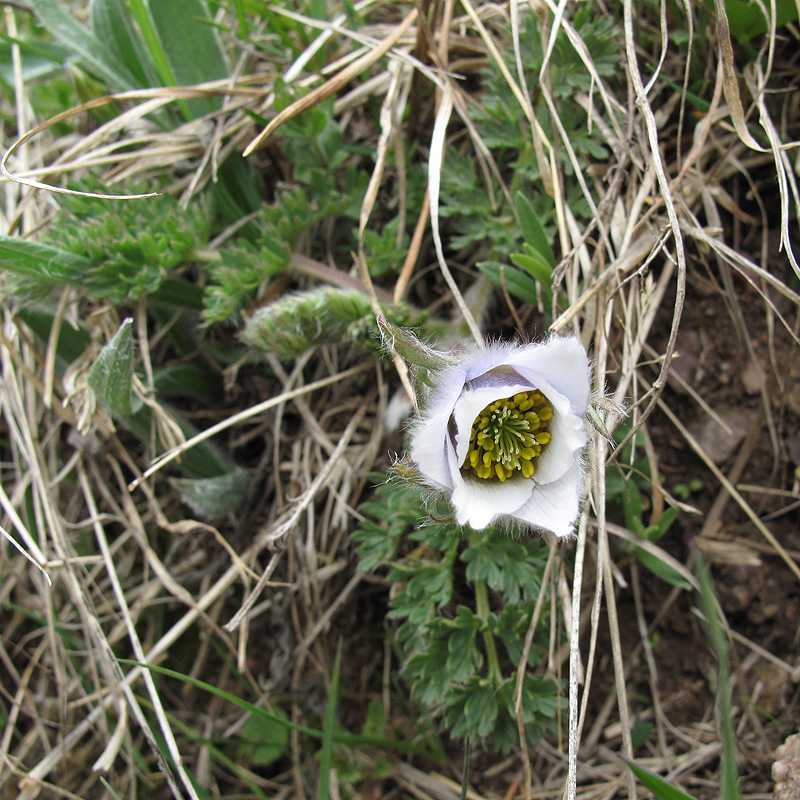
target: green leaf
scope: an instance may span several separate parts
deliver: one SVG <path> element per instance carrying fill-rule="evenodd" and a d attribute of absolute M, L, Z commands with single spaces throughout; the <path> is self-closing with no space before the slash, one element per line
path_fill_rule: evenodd
<path fill-rule="evenodd" d="M 654 724 L 648 721 L 640 719 L 637 715 L 631 731 L 632 746 L 634 750 L 643 745 L 647 740 L 654 727 Z"/>
<path fill-rule="evenodd" d="M 237 469 L 214 477 L 192 479 L 178 478 L 172 479 L 172 483 L 180 492 L 182 501 L 188 505 L 193 511 L 204 519 L 213 521 L 239 508 L 250 486 L 250 476 L 245 470 Z"/>
<path fill-rule="evenodd" d="M 545 267 L 549 267 L 548 276 L 556 266 L 556 260 L 545 231 L 531 203 L 524 194 L 519 191 L 516 195 L 516 208 L 519 218 L 524 241 L 533 249 Z"/>
<path fill-rule="evenodd" d="M 17 275 L 40 280 L 45 283 L 76 283 L 84 276 L 91 266 L 91 262 L 83 256 L 66 251 L 57 247 L 10 236 L 0 236 L 0 271 L 7 271 Z"/>
<path fill-rule="evenodd" d="M 119 795 L 102 775 L 100 779 L 103 784 L 111 796 L 113 800 L 122 800 Z"/>
<path fill-rule="evenodd" d="M 665 510 L 657 522 L 649 526 L 645 532 L 645 537 L 652 542 L 658 542 L 664 535 L 675 520 L 678 514 L 678 509 L 671 507 Z"/>
<path fill-rule="evenodd" d="M 243 699 L 237 695 L 218 688 L 217 686 L 169 668 L 120 658 L 118 663 L 141 668 L 182 681 L 222 699 L 237 707 L 290 729 L 317 739 L 323 739 L 323 733 L 315 728 L 292 722 L 283 715 L 270 712 Z M 378 739 L 334 730 L 333 735 L 334 741 L 349 745 L 366 745 L 386 747 L 399 752 L 412 753 L 441 762 L 436 756 L 412 744 L 392 739 Z"/>
<path fill-rule="evenodd" d="M 623 757 L 623 759 L 631 770 L 636 776 L 653 794 L 656 800 L 695 800 L 694 798 L 666 781 L 655 773 L 648 769 L 627 758 Z"/>
<path fill-rule="evenodd" d="M 132 331 L 133 320 L 129 317 L 125 319 L 112 340 L 100 352 L 88 375 L 88 384 L 95 393 L 98 399 L 112 414 L 126 416 L 133 413 L 131 398 L 132 393 L 134 346 Z"/>
<path fill-rule="evenodd" d="M 129 70 L 120 65 L 119 58 L 107 47 L 106 43 L 79 23 L 66 9 L 66 4 L 59 0 L 31 0 L 32 6 L 39 20 L 55 39 L 74 53 L 86 69 L 105 82 L 114 90 L 130 90 L 138 87 L 137 82 Z"/>
<path fill-rule="evenodd" d="M 56 347 L 57 357 L 57 368 L 61 375 L 68 365 L 74 362 L 84 353 L 91 343 L 91 335 L 81 323 L 76 329 L 71 322 L 64 320 L 61 326 Z M 43 305 L 35 304 L 29 304 L 18 309 L 17 314 L 42 342 L 48 343 L 53 328 L 55 317 L 53 310 Z"/>
<path fill-rule="evenodd" d="M 538 296 L 536 283 L 531 277 L 512 266 L 492 261 L 484 261 L 477 264 L 478 269 L 488 277 L 496 286 L 501 287 L 505 286 L 510 294 L 525 302 L 533 304 L 538 304 Z"/>
<path fill-rule="evenodd" d="M 149 54 L 151 62 L 160 82 L 165 85 L 172 86 L 176 85 L 177 81 L 171 65 L 157 31 L 148 4 L 143 0 L 130 0 L 130 9 L 141 33 L 144 45 Z M 180 100 L 179 104 L 184 114 L 188 119 L 192 116 L 185 100 Z"/>
<path fill-rule="evenodd" d="M 634 554 L 639 562 L 646 568 L 658 577 L 670 584 L 685 590 L 690 590 L 692 587 L 691 583 L 671 566 L 667 564 L 651 552 L 636 548 Z"/>
<path fill-rule="evenodd" d="M 489 681 L 481 680 L 473 686 L 465 705 L 465 714 L 473 729 L 479 736 L 484 737 L 492 733 L 498 713 L 498 705 L 493 685 Z"/>
<path fill-rule="evenodd" d="M 524 248 L 526 252 L 522 254 L 511 254 L 510 258 L 514 264 L 524 270 L 535 279 L 549 295 L 551 291 L 550 289 L 551 283 L 552 269 L 548 263 L 544 260 L 543 256 L 525 243 Z"/>
<path fill-rule="evenodd" d="M 287 718 L 283 710 L 276 706 L 272 713 L 277 717 L 283 717 L 284 721 L 280 722 L 267 717 L 254 715 L 249 717 L 242 727 L 241 732 L 242 738 L 246 741 L 249 751 L 246 756 L 250 764 L 256 766 L 267 766 L 288 752 L 288 729 L 286 724 Z"/>
<path fill-rule="evenodd" d="M 12 56 L 12 45 L 18 45 L 23 55 L 22 62 L 22 76 L 23 84 L 36 79 L 63 72 L 64 63 L 70 60 L 71 51 L 56 44 L 44 42 L 31 43 L 10 37 L 0 32 L 0 46 L 0 81 L 12 90 L 15 84 L 15 74 Z"/>
<path fill-rule="evenodd" d="M 179 362 L 154 371 L 153 380 L 154 389 L 159 396 L 176 396 L 187 397 L 203 401 L 221 402 L 223 392 L 219 380 L 208 371 L 191 362 Z"/>
<path fill-rule="evenodd" d="M 447 635 L 448 665 L 453 681 L 465 681 L 471 676 L 482 660 L 481 654 L 476 647 L 476 635 L 480 625 L 480 619 L 468 608 L 460 606 L 457 611 L 457 618 L 451 622 L 453 629 Z"/>
<path fill-rule="evenodd" d="M 748 42 L 755 37 L 765 34 L 768 29 L 767 20 L 759 4 L 751 0 L 747 3 L 743 0 L 725 0 L 725 6 L 731 31 L 738 40 Z M 779 27 L 798 19 L 798 10 L 795 0 L 775 0 L 777 26 Z"/>
<path fill-rule="evenodd" d="M 146 50 L 139 34 L 132 23 L 132 17 L 123 0 L 91 0 L 89 10 L 92 28 L 97 39 L 110 45 L 118 59 L 142 87 L 153 85 L 153 67 L 147 60 Z"/>
<path fill-rule="evenodd" d="M 725 626 L 709 569 L 701 553 L 696 551 L 697 565 L 696 572 L 700 590 L 700 605 L 706 620 L 710 643 L 719 663 L 717 678 L 716 715 L 722 743 L 720 789 L 721 797 L 725 800 L 737 800 L 741 797 L 736 759 L 737 751 L 737 739 L 735 722 L 733 716 L 732 697 L 728 663 L 729 645 Z"/>
<path fill-rule="evenodd" d="M 149 0 L 148 6 L 155 30 L 170 66 L 172 74 L 179 85 L 192 85 L 226 78 L 230 75 L 231 67 L 216 30 L 209 23 L 211 14 L 206 0 Z M 191 115 L 196 118 L 217 109 L 221 101 L 216 98 L 187 100 Z"/>
<path fill-rule="evenodd" d="M 638 486 L 632 478 L 628 478 L 625 482 L 625 490 L 622 499 L 627 527 L 639 537 L 644 538 L 645 527 L 641 521 L 642 513 L 642 500 L 640 491 Z"/>

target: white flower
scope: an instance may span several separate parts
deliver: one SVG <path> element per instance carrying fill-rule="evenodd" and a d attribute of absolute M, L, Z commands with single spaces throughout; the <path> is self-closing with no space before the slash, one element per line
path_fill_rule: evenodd
<path fill-rule="evenodd" d="M 447 493 L 459 524 L 481 530 L 496 520 L 504 518 L 551 531 L 560 536 L 570 536 L 579 510 L 582 476 L 580 456 L 587 439 L 583 418 L 588 408 L 590 393 L 589 363 L 585 349 L 575 337 L 559 337 L 537 345 L 496 344 L 469 355 L 456 365 L 443 368 L 436 376 L 437 382 L 412 433 L 410 454 L 423 476 L 436 488 Z"/>

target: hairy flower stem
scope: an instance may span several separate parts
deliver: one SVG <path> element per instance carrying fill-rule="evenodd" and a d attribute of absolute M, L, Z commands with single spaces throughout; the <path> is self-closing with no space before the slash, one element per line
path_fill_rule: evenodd
<path fill-rule="evenodd" d="M 484 640 L 489 670 L 489 676 L 494 686 L 498 686 L 503 682 L 494 637 L 488 627 L 488 619 L 490 611 L 487 586 L 485 580 L 479 579 L 474 582 L 477 615 L 482 623 L 481 630 Z"/>

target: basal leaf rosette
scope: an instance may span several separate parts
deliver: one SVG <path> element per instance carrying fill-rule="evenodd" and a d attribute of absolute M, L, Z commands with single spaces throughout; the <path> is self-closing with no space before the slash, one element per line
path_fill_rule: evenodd
<path fill-rule="evenodd" d="M 582 481 L 581 452 L 587 440 L 584 418 L 590 399 L 589 363 L 584 347 L 575 337 L 556 337 L 537 345 L 495 344 L 464 357 L 459 363 L 442 369 L 413 429 L 410 454 L 425 479 L 435 488 L 447 494 L 454 509 L 457 523 L 479 530 L 501 519 L 552 531 L 558 536 L 570 536 L 579 510 Z"/>

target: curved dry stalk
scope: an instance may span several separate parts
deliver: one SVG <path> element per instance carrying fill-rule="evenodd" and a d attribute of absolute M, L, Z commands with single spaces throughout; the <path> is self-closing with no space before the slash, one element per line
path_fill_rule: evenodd
<path fill-rule="evenodd" d="M 77 191 L 45 183 L 11 173 L 7 166 L 9 158 L 21 147 L 38 134 L 65 120 L 82 113 L 115 103 L 127 101 L 141 102 L 141 104 L 115 118 L 103 126 L 92 136 L 86 137 L 68 154 L 73 158 L 76 152 L 88 149 L 93 141 L 121 129 L 133 119 L 138 119 L 169 103 L 182 99 L 197 99 L 241 93 L 250 96 L 261 93 L 244 87 L 231 87 L 227 81 L 215 81 L 190 87 L 155 88 L 121 92 L 97 98 L 62 112 L 32 128 L 10 145 L 0 160 L 0 173 L 7 180 L 27 186 L 53 192 L 94 198 L 130 200 L 157 196 L 158 192 L 119 195 Z"/>

